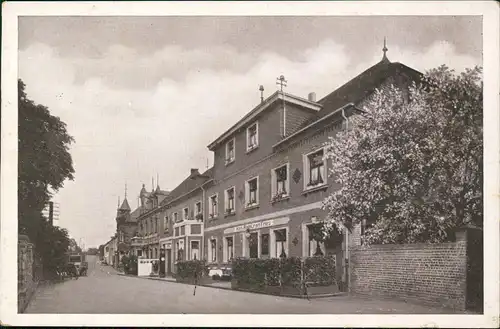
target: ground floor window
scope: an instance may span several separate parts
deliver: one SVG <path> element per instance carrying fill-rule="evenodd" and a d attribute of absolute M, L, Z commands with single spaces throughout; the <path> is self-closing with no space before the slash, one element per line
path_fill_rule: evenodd
<path fill-rule="evenodd" d="M 250 258 L 258 258 L 258 233 L 256 232 L 254 232 L 250 234 L 249 239 L 249 254 Z"/>
<path fill-rule="evenodd" d="M 326 254 L 325 245 L 324 241 L 322 243 L 323 238 L 322 237 L 321 226 L 317 224 L 307 225 L 308 247 L 308 257 L 317 256 L 322 256 Z"/>
<path fill-rule="evenodd" d="M 279 230 L 274 230 L 274 241 L 275 243 L 274 248 L 275 252 L 273 256 L 276 257 L 283 258 L 287 257 L 288 252 L 287 251 L 287 230 L 285 229 L 277 229 Z"/>
<path fill-rule="evenodd" d="M 191 241 L 191 250 L 190 248 L 191 254 L 191 260 L 198 260 L 200 259 L 199 255 L 199 244 L 200 242 L 196 240 L 197 241 Z"/>
<path fill-rule="evenodd" d="M 216 262 L 217 260 L 216 253 L 217 255 L 216 247 L 217 249 L 217 242 L 215 238 L 209 241 L 210 246 L 209 247 L 209 261 L 212 262 Z"/>
<path fill-rule="evenodd" d="M 232 235 L 231 237 L 226 237 L 224 241 L 225 242 L 224 257 L 224 262 L 228 262 L 231 261 L 234 256 L 234 243 Z"/>
<path fill-rule="evenodd" d="M 142 250 L 137 250 L 137 256 L 140 257 L 142 256 Z"/>
<path fill-rule="evenodd" d="M 262 234 L 261 235 L 261 257 L 266 258 L 264 257 L 269 257 L 269 249 L 270 237 L 269 233 L 264 233 Z"/>

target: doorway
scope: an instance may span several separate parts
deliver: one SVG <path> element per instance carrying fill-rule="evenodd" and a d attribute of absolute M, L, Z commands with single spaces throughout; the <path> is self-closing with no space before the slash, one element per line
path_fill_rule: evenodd
<path fill-rule="evenodd" d="M 171 253 L 171 249 L 167 249 L 166 252 L 166 275 L 170 276 L 172 273 L 172 268 Z"/>

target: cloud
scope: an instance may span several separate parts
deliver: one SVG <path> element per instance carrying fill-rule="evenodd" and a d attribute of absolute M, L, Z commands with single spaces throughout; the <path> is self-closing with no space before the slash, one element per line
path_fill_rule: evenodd
<path fill-rule="evenodd" d="M 260 102 L 259 84 L 264 85 L 266 97 L 276 90 L 276 77 L 283 73 L 288 81 L 287 91 L 303 97 L 314 90 L 320 98 L 381 59 L 381 51 L 373 50 L 374 57 L 368 62 L 355 63 L 345 46 L 326 39 L 312 48 L 304 50 L 296 61 L 269 51 L 253 57 L 229 47 L 185 49 L 180 46 L 166 46 L 146 56 L 121 45 L 111 45 L 101 58 L 61 57 L 55 50 L 43 44 L 34 44 L 19 53 L 19 75 L 26 83 L 28 96 L 35 101 L 45 105 L 65 122 L 76 141 L 71 150 L 76 172 L 75 181 L 67 183 L 58 195 L 61 205 L 61 225 L 68 228 L 75 237 L 88 237 L 87 245 L 97 245 L 106 241 L 113 232 L 115 211 L 118 195 L 123 196 L 123 187 L 127 181 L 130 206 L 136 205 L 136 196 L 143 182 L 149 189 L 151 179 L 158 171 L 162 189 L 173 189 L 189 172 L 190 167 L 204 169 L 208 158 L 211 166 L 212 156 L 205 147 Z M 477 59 L 457 53 L 452 44 L 439 41 L 427 49 L 413 50 L 391 46 L 388 57 L 422 71 L 444 63 L 459 70 L 479 63 Z"/>

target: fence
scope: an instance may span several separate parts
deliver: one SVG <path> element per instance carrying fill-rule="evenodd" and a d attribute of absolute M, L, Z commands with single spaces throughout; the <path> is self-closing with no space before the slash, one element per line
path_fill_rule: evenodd
<path fill-rule="evenodd" d="M 20 235 L 18 238 L 18 312 L 21 313 L 25 310 L 37 287 L 42 275 L 40 262 L 35 254 L 33 245 L 25 235 Z"/>
<path fill-rule="evenodd" d="M 351 249 L 350 258 L 350 292 L 354 294 L 384 297 L 394 297 L 425 304 L 451 308 L 457 310 L 473 309 L 481 311 L 482 303 L 482 259 L 477 256 L 478 250 L 482 257 L 482 235 L 482 231 L 468 228 L 456 233 L 456 242 L 433 244 L 406 244 L 361 246 Z"/>

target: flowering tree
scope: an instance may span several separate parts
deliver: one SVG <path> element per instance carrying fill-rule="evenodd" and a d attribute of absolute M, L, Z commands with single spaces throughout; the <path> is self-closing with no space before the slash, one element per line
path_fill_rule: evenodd
<path fill-rule="evenodd" d="M 386 90 L 378 91 L 363 110 L 364 114 L 353 116 L 349 121 L 350 127 L 329 140 L 325 157 L 333 160 L 329 175 L 342 187 L 324 200 L 324 208 L 329 212 L 324 224 L 324 233 L 329 234 L 336 228 L 350 228 L 363 221 L 372 224 L 366 229 L 363 239 L 366 244 L 395 243 L 440 242 L 449 239 L 453 228 L 471 222 L 482 227 L 483 216 L 482 185 L 483 172 L 482 157 L 482 68 L 476 67 L 457 75 L 444 65 L 428 72 L 419 85 L 414 84 L 407 92 L 391 87 Z"/>

